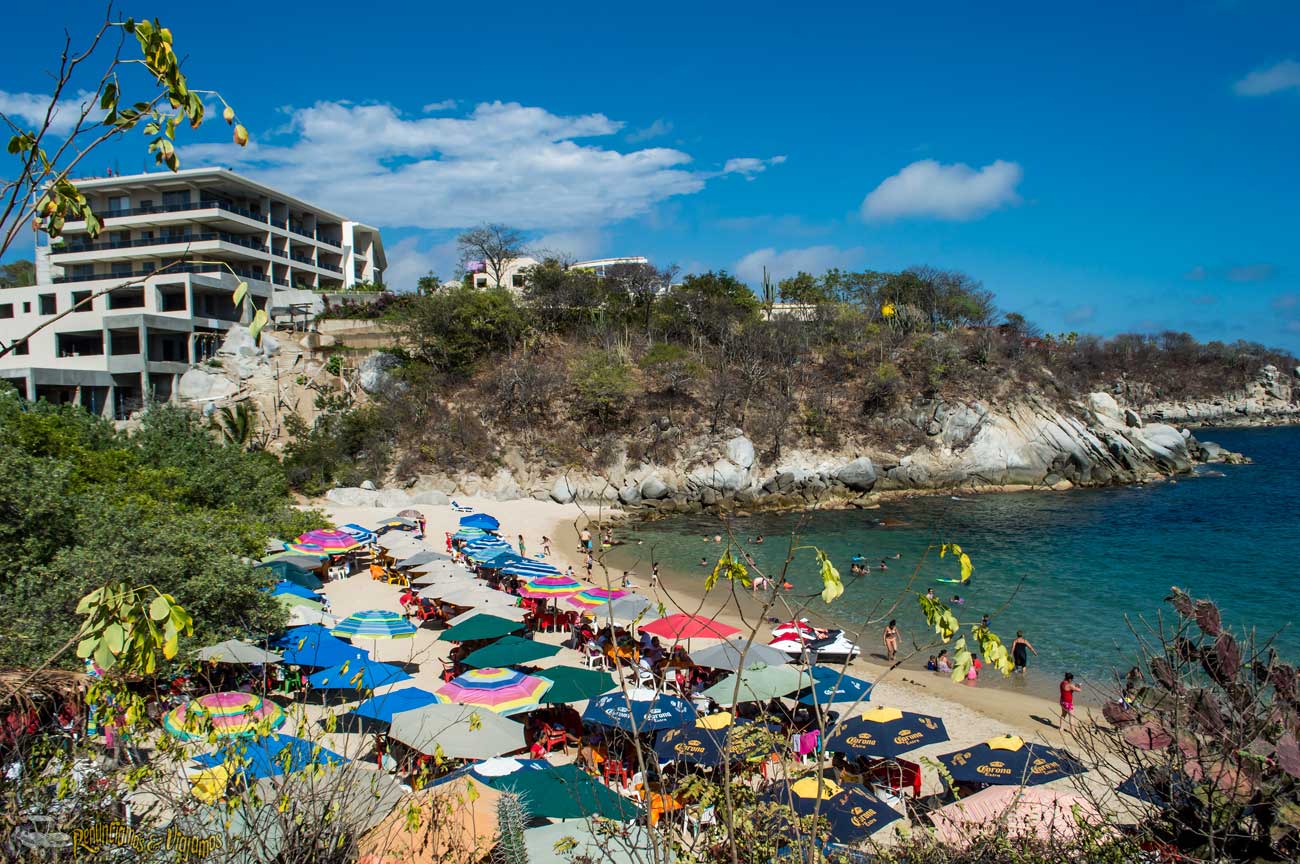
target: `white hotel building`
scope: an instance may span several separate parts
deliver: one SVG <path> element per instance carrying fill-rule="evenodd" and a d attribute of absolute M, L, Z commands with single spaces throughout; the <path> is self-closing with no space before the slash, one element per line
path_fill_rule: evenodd
<path fill-rule="evenodd" d="M 211 356 L 232 324 L 247 323 L 248 313 L 233 306 L 232 294 L 239 281 L 247 281 L 251 298 L 279 321 L 317 306 L 317 292 L 342 290 L 359 282 L 379 282 L 386 263 L 379 231 L 216 167 L 81 180 L 78 186 L 104 224 L 100 235 L 91 241 L 82 222 L 69 222 L 56 240 L 37 234 L 35 286 L 0 290 L 0 338 L 6 345 L 23 337 L 42 322 L 66 314 L 0 359 L 0 376 L 15 386 L 25 398 L 78 403 L 93 412 L 121 419 L 151 400 L 169 400 L 177 380 L 191 365 Z M 138 280 L 68 314 L 69 309 L 89 295 L 133 278 Z"/>

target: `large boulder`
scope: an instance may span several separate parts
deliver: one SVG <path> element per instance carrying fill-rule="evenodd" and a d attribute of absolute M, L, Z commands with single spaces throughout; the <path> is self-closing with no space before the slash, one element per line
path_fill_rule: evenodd
<path fill-rule="evenodd" d="M 399 367 L 402 361 L 397 356 L 384 352 L 374 352 L 362 360 L 358 368 L 358 382 L 364 391 L 371 394 L 379 393 L 389 388 L 393 382 L 391 371 Z"/>
<path fill-rule="evenodd" d="M 717 492 L 732 493 L 749 485 L 748 470 L 725 459 L 720 459 L 711 465 L 701 466 L 688 474 L 688 485 L 701 489 L 711 489 Z"/>
<path fill-rule="evenodd" d="M 755 451 L 753 443 L 744 435 L 731 438 L 726 444 L 727 460 L 744 469 L 750 469 L 755 463 Z"/>
<path fill-rule="evenodd" d="M 639 487 L 633 483 L 619 490 L 618 497 L 621 503 L 628 505 L 638 503 L 641 499 L 641 495 Z"/>
<path fill-rule="evenodd" d="M 346 507 L 379 507 L 378 493 L 354 487 L 338 487 L 327 490 L 325 497 L 329 502 Z"/>
<path fill-rule="evenodd" d="M 567 476 L 559 476 L 554 482 L 550 491 L 550 498 L 557 503 L 564 504 L 570 503 L 576 498 L 577 490 Z"/>
<path fill-rule="evenodd" d="M 831 475 L 838 481 L 850 489 L 861 492 L 869 492 L 873 487 L 877 478 L 877 472 L 870 458 L 862 456 L 834 470 Z"/>
<path fill-rule="evenodd" d="M 651 474 L 642 480 L 638 487 L 641 498 L 651 500 L 659 500 L 668 497 L 671 491 L 668 485 L 660 478 L 658 474 Z"/>
<path fill-rule="evenodd" d="M 1087 395 L 1087 406 L 1090 411 L 1098 416 L 1118 420 L 1122 419 L 1121 411 L 1115 399 L 1109 394 L 1102 392 L 1094 392 Z"/>
<path fill-rule="evenodd" d="M 411 505 L 420 505 L 443 506 L 449 503 L 448 495 L 441 491 L 432 489 L 411 493 L 408 500 Z"/>
<path fill-rule="evenodd" d="M 182 400 L 201 402 L 208 402 L 230 397 L 238 392 L 238 384 L 230 379 L 219 370 L 206 367 L 198 366 L 187 370 L 180 378 L 177 393 Z"/>
<path fill-rule="evenodd" d="M 404 509 L 411 504 L 411 499 L 409 494 L 405 489 L 389 488 L 378 490 L 377 498 L 379 506 L 397 511 Z"/>

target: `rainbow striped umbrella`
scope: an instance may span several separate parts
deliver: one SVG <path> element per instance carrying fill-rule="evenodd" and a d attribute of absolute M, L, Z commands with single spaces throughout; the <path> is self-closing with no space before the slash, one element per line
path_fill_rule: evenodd
<path fill-rule="evenodd" d="M 267 723 L 267 729 L 274 730 L 285 724 L 285 715 L 279 706 L 254 694 L 233 691 L 208 694 L 177 707 L 165 715 L 163 721 L 164 728 L 175 737 L 184 740 L 192 740 L 206 737 L 209 728 L 217 735 L 223 737 L 249 736 L 256 733 L 260 724 Z"/>
<path fill-rule="evenodd" d="M 572 577 L 561 574 L 550 576 L 538 576 L 521 583 L 519 587 L 519 594 L 524 597 L 540 599 L 558 598 L 575 594 L 583 590 L 585 585 Z"/>
<path fill-rule="evenodd" d="M 333 636 L 355 639 L 397 639 L 413 637 L 418 629 L 402 615 L 388 610 L 367 610 L 352 614 L 337 624 L 331 631 Z"/>
<path fill-rule="evenodd" d="M 301 534 L 295 543 L 287 544 L 287 548 L 293 551 L 311 551 L 329 554 L 341 554 L 358 548 L 362 545 L 355 536 L 345 531 L 324 529 L 318 529 Z"/>
<path fill-rule="evenodd" d="M 511 669 L 486 667 L 466 672 L 446 683 L 436 691 L 437 695 L 452 703 L 483 708 L 502 715 L 509 715 L 532 709 L 539 705 L 541 698 L 552 685 L 550 680 L 521 673 Z"/>
<path fill-rule="evenodd" d="M 591 587 L 578 592 L 567 598 L 567 602 L 571 605 L 583 609 L 590 609 L 605 605 L 611 601 L 627 595 L 631 592 L 618 589 L 610 589 Z"/>

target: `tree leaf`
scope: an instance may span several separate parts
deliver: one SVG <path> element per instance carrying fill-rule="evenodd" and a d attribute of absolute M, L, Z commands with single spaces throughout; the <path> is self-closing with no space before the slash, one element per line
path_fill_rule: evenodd
<path fill-rule="evenodd" d="M 116 658 L 110 650 L 106 641 L 101 640 L 95 650 L 94 655 L 94 662 L 101 670 L 108 671 L 116 664 Z"/>
<path fill-rule="evenodd" d="M 260 336 L 262 331 L 268 323 L 268 317 L 265 309 L 258 309 L 249 327 L 250 336 L 254 339 L 255 344 L 260 344 Z"/>
<path fill-rule="evenodd" d="M 232 302 L 237 307 L 241 304 L 248 290 L 248 283 L 240 280 L 232 296 Z"/>
<path fill-rule="evenodd" d="M 165 596 L 159 594 L 152 602 L 149 609 L 149 616 L 154 621 L 161 621 L 169 617 L 171 608 L 171 604 Z"/>
<path fill-rule="evenodd" d="M 84 659 L 88 658 L 95 652 L 100 640 L 95 637 L 89 637 L 80 641 L 77 646 L 76 654 L 79 658 Z"/>
<path fill-rule="evenodd" d="M 125 633 L 122 626 L 116 622 L 107 627 L 104 633 L 104 640 L 111 652 L 115 655 L 120 654 L 125 643 Z"/>

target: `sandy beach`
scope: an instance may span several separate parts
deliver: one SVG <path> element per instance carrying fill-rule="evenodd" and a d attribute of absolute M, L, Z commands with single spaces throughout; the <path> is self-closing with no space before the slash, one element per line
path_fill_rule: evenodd
<path fill-rule="evenodd" d="M 915 757 L 930 757 L 1008 733 L 1053 745 L 1069 744 L 1053 724 L 1059 712 L 1055 702 L 1015 690 L 973 687 L 955 684 L 946 677 L 912 669 L 889 669 L 882 663 L 859 659 L 848 665 L 848 672 L 875 684 L 870 703 L 859 706 L 858 711 L 881 705 L 943 717 L 952 741 L 915 751 Z M 515 545 L 522 534 L 528 555 L 540 554 L 543 537 L 550 537 L 552 554 L 547 560 L 563 569 L 570 563 L 581 580 L 585 577 L 584 557 L 578 552 L 578 528 L 597 515 L 577 505 L 562 505 L 534 500 L 496 501 L 467 499 L 460 502 L 497 517 L 501 524 L 500 535 Z M 770 640 L 769 625 L 756 614 L 758 605 L 744 589 L 738 596 L 719 588 L 704 597 L 703 576 L 663 573 L 658 587 L 649 585 L 649 561 L 635 568 L 634 588 L 674 611 L 699 612 L 733 625 L 763 644 Z M 377 659 L 419 665 L 413 680 L 397 685 L 435 689 L 450 645 L 436 641 L 438 631 L 422 628 L 413 639 L 365 644 Z M 333 613 L 342 616 L 364 609 L 400 610 L 399 589 L 360 576 L 326 585 Z M 456 531 L 461 514 L 446 506 L 421 506 L 427 520 L 427 546 L 442 550 L 444 533 Z M 335 523 L 373 524 L 390 513 L 381 509 L 336 507 L 324 502 L 315 504 Z M 613 565 L 607 552 L 598 555 L 591 582 L 617 588 L 623 569 Z M 867 633 L 860 640 L 868 654 L 879 649 L 880 633 Z M 939 777 L 930 769 L 925 770 L 925 792 L 939 791 Z M 561 634 L 538 634 L 542 640 L 559 642 Z M 564 652 L 553 662 L 576 662 Z M 1086 712 L 1081 710 L 1079 720 L 1086 722 Z"/>

